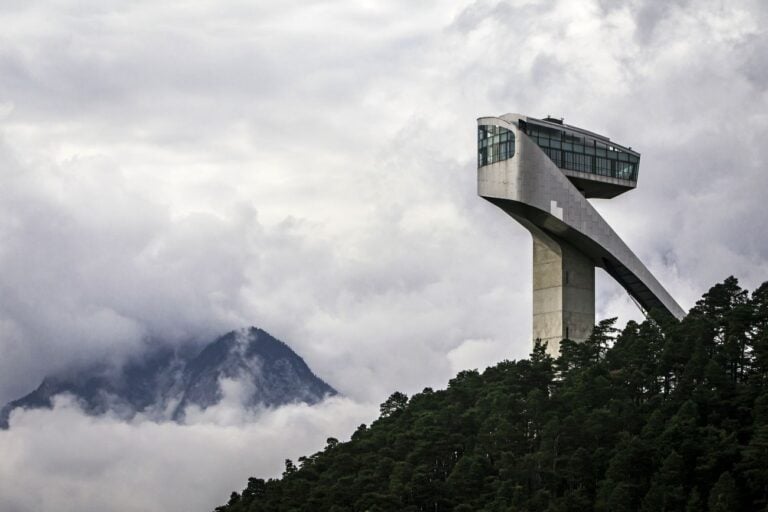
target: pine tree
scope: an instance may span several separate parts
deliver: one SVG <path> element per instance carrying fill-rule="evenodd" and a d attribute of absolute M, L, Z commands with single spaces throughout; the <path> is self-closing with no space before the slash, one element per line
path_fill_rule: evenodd
<path fill-rule="evenodd" d="M 739 509 L 738 499 L 736 485 L 735 481 L 730 472 L 726 471 L 719 478 L 711 490 L 709 495 L 708 502 L 710 512 L 731 512 Z"/>

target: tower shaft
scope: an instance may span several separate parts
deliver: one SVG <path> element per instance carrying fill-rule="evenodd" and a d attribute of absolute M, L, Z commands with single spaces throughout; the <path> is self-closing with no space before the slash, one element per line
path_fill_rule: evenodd
<path fill-rule="evenodd" d="M 547 351 L 551 356 L 558 357 L 561 339 L 567 338 L 576 341 L 583 341 L 591 334 L 595 320 L 595 268 L 593 262 L 582 253 L 566 242 L 535 228 L 531 232 L 533 239 L 533 337 L 547 343 Z"/>

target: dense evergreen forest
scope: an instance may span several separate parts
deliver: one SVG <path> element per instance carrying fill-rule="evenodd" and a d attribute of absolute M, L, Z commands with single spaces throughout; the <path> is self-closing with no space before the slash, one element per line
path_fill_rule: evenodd
<path fill-rule="evenodd" d="M 411 398 L 396 392 L 381 406 L 381 415 L 371 426 L 361 425 L 348 443 L 329 438 L 325 450 L 294 462 L 288 460 L 281 479 L 250 478 L 243 493 L 233 493 L 228 504 L 217 508 L 217 512 L 344 511 L 470 512 L 475 511 L 768 511 L 768 281 L 750 295 L 731 277 L 710 289 L 682 321 L 629 322 L 620 333 L 614 326 L 615 320 L 601 321 L 588 341 L 579 344 L 564 341 L 560 357 L 553 361 L 538 344 L 528 360 L 502 362 L 482 372 L 461 371 L 444 390 L 427 389 Z"/>

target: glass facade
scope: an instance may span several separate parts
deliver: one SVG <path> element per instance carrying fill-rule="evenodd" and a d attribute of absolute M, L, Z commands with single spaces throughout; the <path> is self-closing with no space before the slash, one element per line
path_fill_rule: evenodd
<path fill-rule="evenodd" d="M 491 125 L 480 125 L 478 128 L 478 167 L 505 160 L 513 157 L 515 152 L 515 137 L 513 132 L 502 127 Z"/>
<path fill-rule="evenodd" d="M 519 124 L 521 130 L 537 143 L 548 156 L 559 168 L 633 181 L 637 180 L 639 161 L 639 156 L 627 152 L 620 148 L 613 146 L 610 142 L 525 122 L 521 120 Z"/>

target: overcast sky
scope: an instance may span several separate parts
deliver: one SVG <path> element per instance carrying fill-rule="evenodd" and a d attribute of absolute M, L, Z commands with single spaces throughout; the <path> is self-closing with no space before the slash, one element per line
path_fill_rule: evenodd
<path fill-rule="evenodd" d="M 595 206 L 686 310 L 712 285 L 733 273 L 750 290 L 768 277 L 768 143 L 768 4 L 760 0 L 345 1 L 309 2 L 197 1 L 3 0 L 0 11 L 0 403 L 25 395 L 48 373 L 99 359 L 121 360 L 157 342 L 207 341 L 228 330 L 255 324 L 288 343 L 326 380 L 346 396 L 313 412 L 300 408 L 245 418 L 229 414 L 184 426 L 85 418 L 66 400 L 53 411 L 18 415 L 18 428 L 0 434 L 0 507 L 4 510 L 103 510 L 108 496 L 144 494 L 146 502 L 119 505 L 123 510 L 173 510 L 206 509 L 225 501 L 229 490 L 242 487 L 248 474 L 275 475 L 285 458 L 320 448 L 328 434 L 346 438 L 357 423 L 370 422 L 378 404 L 396 389 L 412 394 L 426 386 L 442 387 L 456 371 L 527 355 L 531 342 L 531 240 L 525 229 L 476 195 L 475 118 L 512 112 L 541 117 L 551 114 L 637 149 L 642 156 L 637 190 Z M 598 277 L 598 317 L 641 318 L 620 287 L 602 273 Z M 167 463 L 183 454 L 188 467 L 205 463 L 217 478 Z M 88 459 L 77 446 L 111 446 Z M 142 466 L 152 477 L 130 479 Z"/>

